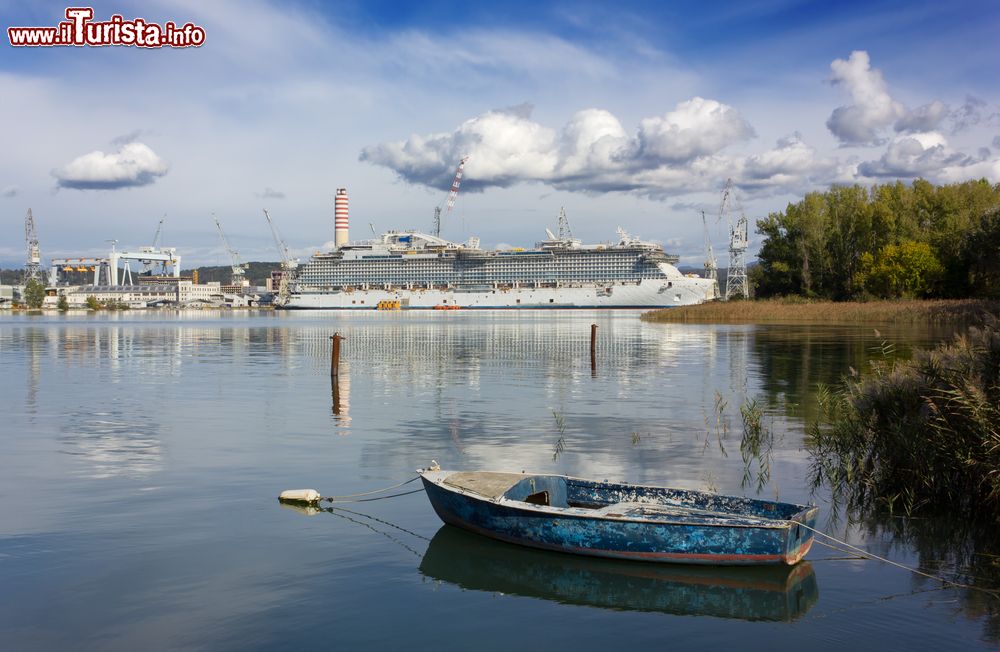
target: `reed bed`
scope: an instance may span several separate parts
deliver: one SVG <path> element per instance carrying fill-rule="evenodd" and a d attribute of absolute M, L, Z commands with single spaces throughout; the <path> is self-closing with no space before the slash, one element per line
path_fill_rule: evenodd
<path fill-rule="evenodd" d="M 935 512 L 1000 522 L 1000 320 L 990 318 L 980 327 L 970 327 L 950 343 L 942 343 L 932 350 L 918 350 L 910 361 L 892 361 L 889 356 L 873 363 L 871 373 L 846 379 L 839 388 L 821 391 L 822 421 L 810 427 L 808 444 L 813 456 L 813 483 L 830 485 L 835 498 L 852 510 L 914 513 Z"/>
<path fill-rule="evenodd" d="M 853 302 L 811 301 L 799 299 L 770 299 L 763 300 L 716 302 L 651 311 L 643 314 L 641 318 L 648 322 L 697 323 L 778 323 L 905 324 L 909 323 L 968 324 L 980 323 L 990 316 L 1000 316 L 1000 301 L 974 300 L 916 300 Z"/>

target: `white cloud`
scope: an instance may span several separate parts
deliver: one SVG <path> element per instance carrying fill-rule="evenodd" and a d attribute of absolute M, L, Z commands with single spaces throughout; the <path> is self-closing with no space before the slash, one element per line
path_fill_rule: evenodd
<path fill-rule="evenodd" d="M 110 190 L 148 185 L 168 172 L 168 164 L 146 145 L 138 142 L 130 142 L 121 146 L 117 151 L 110 153 L 95 151 L 78 157 L 62 168 L 52 172 L 60 187 L 83 190 L 94 189 Z"/>
<path fill-rule="evenodd" d="M 905 107 L 890 96 L 880 70 L 871 68 L 868 52 L 853 51 L 847 60 L 837 59 L 831 63 L 832 83 L 846 87 L 854 103 L 836 108 L 827 121 L 827 127 L 843 144 L 877 144 L 881 143 L 879 131 L 906 115 Z"/>
<path fill-rule="evenodd" d="M 8 186 L 0 190 L 0 196 L 7 198 L 12 198 L 18 195 L 19 189 L 15 186 Z"/>
<path fill-rule="evenodd" d="M 560 145 L 558 175 L 565 177 L 588 174 L 592 171 L 620 169 L 630 144 L 630 138 L 618 119 L 608 111 L 597 109 L 589 109 L 577 112 L 563 129 L 560 138 Z"/>
<path fill-rule="evenodd" d="M 690 161 L 697 157 L 716 153 L 728 145 L 751 138 L 755 135 L 753 128 L 734 108 L 713 100 L 697 97 L 679 104 L 675 110 L 660 117 L 648 118 L 641 121 L 638 136 L 641 157 L 662 162 L 679 163 Z"/>
<path fill-rule="evenodd" d="M 699 97 L 678 104 L 675 110 L 660 116 L 641 120 L 636 136 L 630 136 L 615 115 L 603 109 L 590 108 L 578 112 L 558 131 L 532 120 L 525 104 L 512 109 L 491 111 L 463 122 L 454 132 L 412 136 L 404 141 L 389 142 L 363 148 L 360 160 L 390 168 L 406 181 L 436 188 L 447 187 L 459 158 L 469 155 L 462 189 L 481 190 L 489 186 L 506 187 L 521 182 L 546 182 L 558 189 L 592 192 L 636 190 L 649 195 L 671 194 L 706 172 L 706 157 L 712 157 L 728 146 L 753 136 L 753 129 L 734 107 Z"/>
<path fill-rule="evenodd" d="M 890 142 L 885 153 L 879 160 L 861 163 L 858 167 L 858 175 L 864 177 L 877 177 L 906 178 L 925 177 L 933 179 L 945 168 L 965 168 L 976 162 L 968 156 L 950 149 L 944 136 L 938 132 L 925 132 L 899 136 Z"/>
<path fill-rule="evenodd" d="M 778 140 L 775 147 L 764 152 L 747 157 L 738 178 L 743 188 L 779 188 L 789 191 L 803 191 L 828 182 L 834 174 L 837 164 L 835 160 L 819 158 L 815 149 L 804 142 L 800 133 L 796 132 Z"/>

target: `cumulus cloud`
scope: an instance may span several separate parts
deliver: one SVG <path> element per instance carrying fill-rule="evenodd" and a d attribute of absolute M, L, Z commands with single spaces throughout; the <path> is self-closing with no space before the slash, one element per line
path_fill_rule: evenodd
<path fill-rule="evenodd" d="M 700 175 L 706 161 L 730 145 L 754 136 L 753 128 L 734 108 L 716 101 L 698 97 L 679 103 L 675 109 L 663 115 L 642 120 L 634 136 L 629 134 L 614 114 L 596 107 L 577 112 L 559 131 L 531 120 L 530 104 L 489 112 L 466 121 L 452 132 L 410 136 L 407 140 L 384 143 L 362 149 L 360 160 L 390 168 L 406 181 L 441 188 L 450 184 L 456 162 L 464 155 L 470 156 L 462 189 L 479 190 L 493 186 L 504 187 L 521 182 L 544 182 L 561 189 L 595 192 L 637 190 L 651 194 L 667 192 Z"/>
<path fill-rule="evenodd" d="M 277 190 L 273 189 L 270 187 L 265 187 L 262 193 L 256 193 L 257 196 L 262 199 L 284 199 L 286 196 L 284 192 Z"/>
<path fill-rule="evenodd" d="M 800 133 L 796 132 L 777 140 L 775 148 L 749 156 L 743 161 L 738 178 L 741 186 L 747 189 L 764 188 L 780 188 L 786 190 L 805 190 L 818 184 L 823 184 L 834 178 L 837 166 L 836 161 L 819 157 L 815 149 L 804 142 Z"/>
<path fill-rule="evenodd" d="M 690 161 L 697 157 L 715 153 L 732 143 L 749 139 L 755 135 L 753 128 L 734 108 L 713 100 L 697 97 L 679 104 L 675 110 L 660 117 L 648 118 L 641 121 L 638 136 L 641 157 L 659 162 L 680 163 Z"/>
<path fill-rule="evenodd" d="M 78 157 L 62 168 L 52 171 L 59 187 L 84 190 L 98 189 L 111 190 L 148 185 L 168 172 L 168 164 L 146 145 L 138 142 L 131 142 L 110 153 L 95 151 Z"/>
<path fill-rule="evenodd" d="M 6 198 L 12 198 L 18 195 L 19 189 L 15 186 L 8 186 L 0 190 L 0 195 Z"/>
<path fill-rule="evenodd" d="M 907 111 L 895 124 L 895 131 L 900 132 L 928 132 L 936 129 L 949 113 L 948 106 L 939 100 L 935 100 L 911 111 Z"/>
<path fill-rule="evenodd" d="M 835 109 L 827 121 L 826 126 L 842 143 L 850 145 L 871 145 L 883 142 L 879 135 L 881 130 L 906 115 L 905 107 L 891 97 L 880 71 L 872 68 L 867 51 L 853 51 L 847 60 L 837 59 L 831 63 L 832 84 L 845 87 L 853 99 L 853 104 L 842 106 Z"/>
<path fill-rule="evenodd" d="M 943 135 L 938 132 L 926 132 L 904 135 L 896 138 L 889 144 L 885 153 L 879 160 L 861 163 L 858 167 L 858 175 L 866 177 L 914 178 L 918 177 L 937 178 L 937 174 L 945 168 L 960 168 L 969 166 L 977 161 L 966 155 L 950 149 Z"/>

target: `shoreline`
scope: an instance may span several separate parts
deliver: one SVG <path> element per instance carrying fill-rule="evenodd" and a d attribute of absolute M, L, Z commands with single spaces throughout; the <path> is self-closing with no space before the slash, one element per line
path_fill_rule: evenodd
<path fill-rule="evenodd" d="M 795 324 L 812 323 L 845 324 L 873 323 L 890 324 L 920 323 L 937 324 L 972 323 L 981 322 L 987 315 L 1000 316 L 1000 301 L 971 299 L 949 300 L 913 300 L 854 302 L 812 301 L 800 299 L 768 299 L 760 300 L 723 302 L 719 301 L 695 305 L 655 310 L 644 313 L 640 317 L 643 321 L 655 323 L 776 323 Z"/>

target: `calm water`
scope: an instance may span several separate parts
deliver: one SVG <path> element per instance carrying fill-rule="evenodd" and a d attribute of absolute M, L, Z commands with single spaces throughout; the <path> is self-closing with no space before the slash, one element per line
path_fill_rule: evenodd
<path fill-rule="evenodd" d="M 395 485 L 435 458 L 445 468 L 546 471 L 753 495 L 756 487 L 742 488 L 739 405 L 748 397 L 762 402 L 776 437 L 771 478 L 761 496 L 821 504 L 823 528 L 881 555 L 935 572 L 976 572 L 977 544 L 952 525 L 935 523 L 846 524 L 809 485 L 809 456 L 802 443 L 805 423 L 816 414 L 814 387 L 868 364 L 881 340 L 893 341 L 900 356 L 943 335 L 929 331 L 831 327 L 657 325 L 641 323 L 636 312 L 537 312 L 524 313 L 138 314 L 0 317 L 0 648 L 14 650 L 411 648 L 488 650 L 543 645 L 582 649 L 618 649 L 644 645 L 674 649 L 995 649 L 1000 636 L 996 602 L 965 590 L 947 589 L 879 562 L 837 559 L 845 555 L 817 546 L 796 569 L 739 572 L 605 562 L 515 548 L 443 528 L 422 493 L 309 515 L 276 504 L 282 489 L 312 487 L 331 495 Z M 345 335 L 338 392 L 331 391 L 328 338 L 336 329 Z M 599 324 L 598 364 L 592 371 L 588 353 L 589 323 Z"/>

